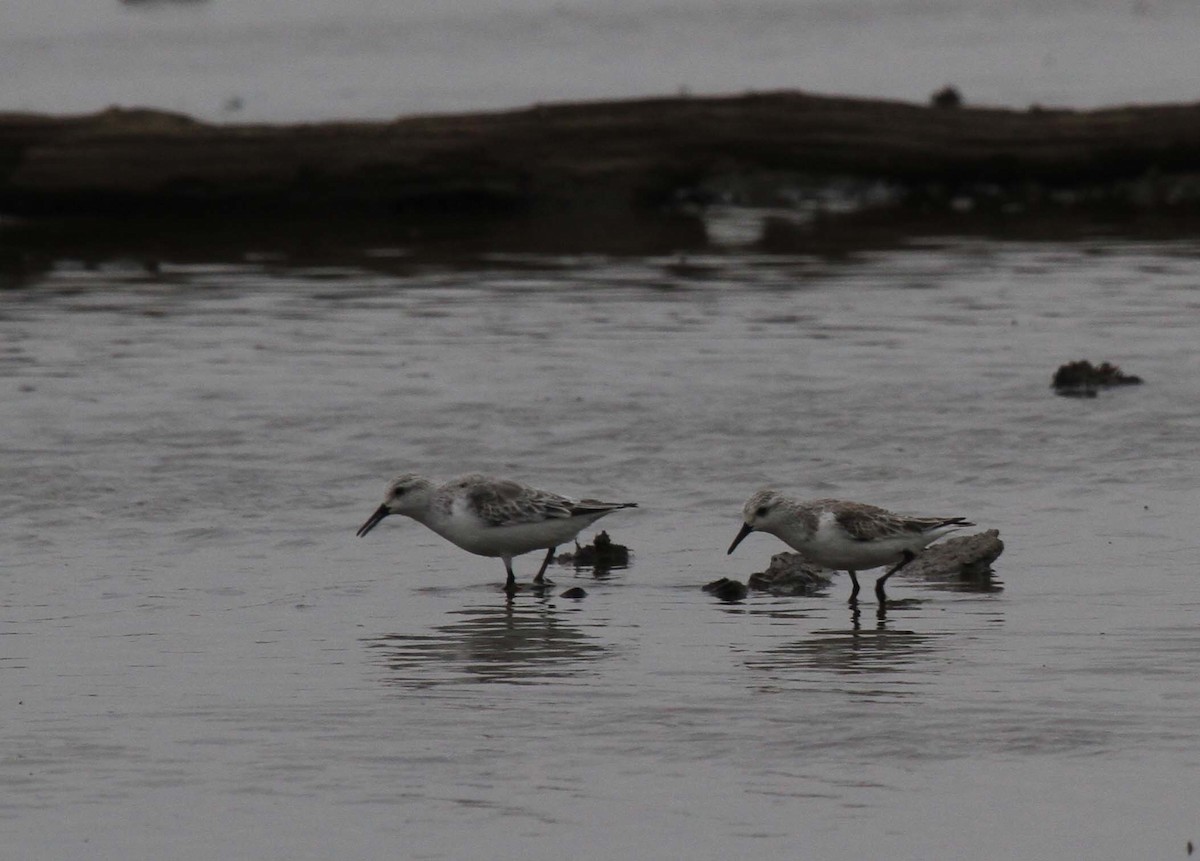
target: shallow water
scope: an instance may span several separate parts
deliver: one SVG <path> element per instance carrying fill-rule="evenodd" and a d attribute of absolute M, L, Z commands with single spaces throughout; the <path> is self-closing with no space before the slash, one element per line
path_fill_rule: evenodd
<path fill-rule="evenodd" d="M 749 90 L 794 89 L 925 102 L 933 92 L 953 83 L 970 103 L 1026 107 L 1033 104 L 1085 107 L 1128 103 L 1196 100 L 1200 8 L 1191 0 L 1077 0 L 1057 4 L 1002 0 L 745 0 L 736 4 L 701 0 L 519 0 L 498 4 L 481 0 L 253 0 L 8 0 L 0 20 L 0 109 L 65 113 L 102 110 L 112 105 L 157 107 L 223 121 L 289 121 L 336 118 L 383 118 L 412 113 L 498 109 L 538 102 L 691 93 L 740 93 Z"/>
<path fill-rule="evenodd" d="M 1182 857 L 1196 832 L 1200 650 L 1197 556 L 1200 247 L 1193 244 L 1025 244 L 970 240 L 822 260 L 725 252 L 691 259 L 491 256 L 461 268 L 423 263 L 294 269 L 283 264 L 59 266 L 0 294 L 0 387 L 7 456 L 2 460 L 4 752 L 0 778 L 0 834 L 13 857 L 530 858 Z M 967 515 L 1006 540 L 990 589 L 955 588 L 896 576 L 889 607 L 848 608 L 844 574 L 821 596 L 720 603 L 699 590 L 705 581 L 760 570 L 782 544 L 758 534 L 726 557 L 744 497 L 767 481 L 802 495 L 839 495 L 917 512 Z M 634 551 L 633 565 L 604 577 L 557 567 L 553 594 L 504 596 L 502 564 L 463 553 L 412 522 L 392 517 L 363 540 L 354 536 L 393 473 L 415 469 L 440 477 L 472 469 L 495 471 L 566 493 L 641 502 L 600 524 Z M 1082 357 L 1113 360 L 1148 383 L 1086 400 L 1055 398 L 1047 384 L 1058 363 Z M 578 602 L 557 596 L 572 584 L 589 592 Z"/>

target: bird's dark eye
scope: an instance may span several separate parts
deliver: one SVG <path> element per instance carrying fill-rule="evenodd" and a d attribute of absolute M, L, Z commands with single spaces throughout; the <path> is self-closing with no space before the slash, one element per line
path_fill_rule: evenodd
<path fill-rule="evenodd" d="M 393 495 L 399 497 L 404 494 L 406 489 L 403 487 L 399 487 L 394 490 Z"/>
<path fill-rule="evenodd" d="M 765 506 L 761 506 L 755 511 L 756 517 L 765 517 L 768 513 L 769 508 Z"/>

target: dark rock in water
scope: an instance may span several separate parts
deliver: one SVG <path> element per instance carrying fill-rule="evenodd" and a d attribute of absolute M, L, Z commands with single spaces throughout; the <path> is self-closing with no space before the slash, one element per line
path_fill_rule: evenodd
<path fill-rule="evenodd" d="M 1123 385 L 1135 385 L 1143 382 L 1140 377 L 1124 374 L 1118 366 L 1105 361 L 1094 367 L 1089 361 L 1081 360 L 1064 364 L 1057 369 L 1052 381 L 1052 386 L 1059 395 L 1078 397 L 1095 397 L 1098 389 Z"/>
<path fill-rule="evenodd" d="M 1004 547 L 996 529 L 981 533 L 954 538 L 930 546 L 899 572 L 897 576 L 909 577 L 916 576 L 938 581 L 951 581 L 958 586 L 988 591 L 998 588 L 991 583 L 991 563 L 1002 554 Z M 750 575 L 748 588 L 778 596 L 813 595 L 830 585 L 832 571 L 808 563 L 799 553 L 783 552 L 773 556 L 767 571 Z M 883 569 L 869 573 L 868 579 L 877 576 Z"/>
<path fill-rule="evenodd" d="M 587 596 L 586 590 L 581 587 L 574 587 L 564 591 L 559 597 L 570 599 L 581 599 Z"/>
<path fill-rule="evenodd" d="M 555 562 L 565 565 L 573 565 L 577 569 L 590 567 L 598 571 L 628 567 L 631 554 L 626 546 L 614 543 L 605 531 L 601 531 L 593 540 L 592 544 L 581 546 L 576 540 L 576 551 L 557 555 Z"/>
<path fill-rule="evenodd" d="M 718 580 L 709 583 L 702 587 L 703 591 L 713 595 L 722 601 L 731 602 L 741 601 L 745 598 L 748 592 L 747 586 L 738 581 L 723 577 Z"/>
<path fill-rule="evenodd" d="M 773 555 L 768 570 L 750 575 L 748 584 L 750 588 L 780 596 L 799 595 L 809 595 L 829 585 L 830 581 L 829 571 L 805 561 L 799 554 L 788 552 Z"/>
<path fill-rule="evenodd" d="M 1003 553 L 1004 545 L 996 528 L 981 533 L 953 538 L 931 546 L 921 553 L 896 575 L 907 577 L 916 576 L 931 580 L 954 581 L 965 585 L 980 587 L 984 592 L 999 588 L 991 585 L 992 563 Z"/>
<path fill-rule="evenodd" d="M 963 99 L 961 94 L 958 89 L 953 86 L 949 85 L 932 94 L 930 101 L 931 106 L 935 108 L 946 109 L 953 109 L 961 107 L 963 103 Z"/>

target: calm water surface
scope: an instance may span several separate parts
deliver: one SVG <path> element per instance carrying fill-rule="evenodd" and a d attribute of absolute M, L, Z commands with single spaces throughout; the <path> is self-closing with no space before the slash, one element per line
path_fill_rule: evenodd
<path fill-rule="evenodd" d="M 159 267 L 61 265 L 0 293 L 0 387 L 6 456 L 0 461 L 3 723 L 0 835 L 13 858 L 311 858 L 1181 858 L 1197 831 L 1200 766 L 1200 584 L 1198 580 L 1200 247 L 1189 244 L 1009 244 L 972 240 L 826 260 L 725 253 L 690 259 L 491 257 L 464 268 L 404 262 L 297 270 L 279 262 Z M 844 574 L 826 595 L 720 604 L 698 588 L 718 576 L 746 577 L 783 546 L 760 534 L 726 557 L 744 497 L 766 482 L 806 495 L 842 495 L 918 512 L 961 514 L 1000 531 L 1007 546 L 989 588 L 973 590 L 896 577 L 893 605 L 850 610 Z M 632 566 L 604 577 L 557 567 L 553 594 L 504 596 L 502 563 L 464 554 L 413 522 L 393 517 L 363 540 L 354 537 L 393 473 L 417 469 L 442 478 L 467 469 L 497 470 L 564 493 L 639 500 L 642 509 L 611 515 L 602 525 L 635 552 Z M 1080 357 L 1115 360 L 1148 383 L 1088 400 L 1057 399 L 1047 386 L 1056 365 Z M 573 584 L 589 591 L 579 602 L 558 597 Z M 517 574 L 528 580 L 537 560 L 521 557 Z"/>
<path fill-rule="evenodd" d="M 1200 7 L 1192 0 L 1074 0 L 1063 4 L 1022 0 L 642 0 L 507 0 L 197 0 L 6 0 L 0 12 L 0 109 L 59 113 L 103 110 L 111 105 L 159 107 L 219 121 L 286 121 L 505 108 L 543 101 L 784 89 L 925 101 L 933 91 L 954 83 L 969 102 L 1024 107 L 1034 104 L 1085 107 L 1135 102 L 1194 101 L 1199 73 Z"/>

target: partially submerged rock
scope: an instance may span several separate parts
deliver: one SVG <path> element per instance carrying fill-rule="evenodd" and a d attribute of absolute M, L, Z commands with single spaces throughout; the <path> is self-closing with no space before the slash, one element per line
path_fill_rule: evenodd
<path fill-rule="evenodd" d="M 991 565 L 1003 552 L 1004 545 L 996 528 L 981 533 L 953 538 L 929 547 L 898 573 L 897 576 L 916 576 L 939 581 L 957 580 L 966 583 L 988 583 L 992 572 Z"/>
<path fill-rule="evenodd" d="M 724 577 L 702 586 L 702 591 L 713 595 L 722 601 L 731 602 L 741 601 L 747 596 L 748 590 L 746 585 L 738 581 Z"/>
<path fill-rule="evenodd" d="M 920 577 L 941 582 L 954 581 L 970 585 L 983 586 L 990 585 L 991 565 L 1003 552 L 1004 546 L 996 529 L 980 533 L 953 538 L 928 547 L 896 575 L 906 577 Z M 809 563 L 798 553 L 784 552 L 774 555 L 766 571 L 752 574 L 748 581 L 748 588 L 778 596 L 812 595 L 821 591 L 830 584 L 832 571 Z M 703 587 L 714 594 L 725 578 Z M 866 583 L 885 569 L 872 570 L 862 582 Z"/>
<path fill-rule="evenodd" d="M 576 569 L 591 568 L 598 572 L 606 571 L 616 568 L 627 568 L 631 554 L 628 547 L 613 542 L 606 531 L 601 531 L 593 540 L 591 544 L 581 546 L 576 540 L 576 551 L 559 554 L 555 560 L 560 565 L 573 565 Z"/>
<path fill-rule="evenodd" d="M 1095 397 L 1098 389 L 1124 385 L 1135 385 L 1143 382 L 1140 377 L 1123 373 L 1119 367 L 1106 361 L 1094 366 L 1087 359 L 1068 363 L 1059 367 L 1053 377 L 1052 386 L 1056 393 L 1064 396 L 1081 397 Z"/>
<path fill-rule="evenodd" d="M 576 586 L 568 589 L 561 593 L 560 597 L 568 599 L 579 600 L 587 596 L 586 590 L 581 587 Z"/>
<path fill-rule="evenodd" d="M 752 574 L 748 582 L 749 588 L 779 596 L 809 595 L 829 585 L 831 572 L 825 569 L 807 562 L 798 553 L 785 552 L 773 555 L 766 571 Z"/>

